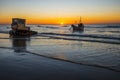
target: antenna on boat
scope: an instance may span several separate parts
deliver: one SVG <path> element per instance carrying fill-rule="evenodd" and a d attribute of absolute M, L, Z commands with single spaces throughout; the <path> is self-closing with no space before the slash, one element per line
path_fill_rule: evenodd
<path fill-rule="evenodd" d="M 82 21 L 80 16 L 80 18 L 80 24 Z"/>

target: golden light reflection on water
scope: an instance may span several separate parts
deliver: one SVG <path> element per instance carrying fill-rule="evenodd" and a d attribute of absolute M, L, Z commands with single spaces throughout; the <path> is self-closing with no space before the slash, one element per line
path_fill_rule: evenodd
<path fill-rule="evenodd" d="M 107 31 L 105 32 L 103 33 L 105 34 L 114 34 L 112 33 Z"/>
<path fill-rule="evenodd" d="M 64 34 L 67 33 L 63 30 L 60 30 L 59 32 L 60 34 Z"/>
<path fill-rule="evenodd" d="M 60 59 L 67 60 L 67 57 L 63 54 L 56 54 L 58 55 L 53 55 L 53 57 Z"/>
<path fill-rule="evenodd" d="M 0 33 L 0 38 L 9 38 L 9 34 Z"/>
<path fill-rule="evenodd" d="M 33 39 L 31 43 L 33 45 L 67 45 L 71 44 L 71 41 L 67 40 L 59 39 L 60 40 L 56 39 L 50 39 L 46 38 L 48 39 Z"/>
<path fill-rule="evenodd" d="M 8 39 L 0 39 L 0 47 L 11 47 L 12 45 L 11 41 Z"/>

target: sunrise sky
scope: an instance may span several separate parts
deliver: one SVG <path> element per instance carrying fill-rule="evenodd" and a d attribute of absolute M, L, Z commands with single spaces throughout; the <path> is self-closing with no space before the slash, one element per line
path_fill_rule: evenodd
<path fill-rule="evenodd" d="M 86 24 L 98 24 L 115 23 L 120 23 L 120 0 L 0 0 L 0 24 L 10 24 L 12 18 L 24 18 L 27 20 L 27 24 L 63 24 L 70 24 L 75 23 L 75 21 L 79 22 L 80 15 L 82 17 L 82 21 Z"/>

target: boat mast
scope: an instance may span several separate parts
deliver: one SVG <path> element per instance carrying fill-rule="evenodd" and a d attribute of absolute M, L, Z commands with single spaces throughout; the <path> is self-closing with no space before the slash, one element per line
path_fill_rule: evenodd
<path fill-rule="evenodd" d="M 80 24 L 82 21 L 80 16 L 80 18 Z"/>

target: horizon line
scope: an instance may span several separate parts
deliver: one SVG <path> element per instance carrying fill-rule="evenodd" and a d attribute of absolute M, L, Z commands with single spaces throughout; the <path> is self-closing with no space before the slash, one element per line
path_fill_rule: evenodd
<path fill-rule="evenodd" d="M 120 25 L 120 23 L 84 23 L 84 25 Z M 33 23 L 29 24 L 25 24 L 28 25 L 62 25 L 60 24 L 46 24 L 48 23 L 44 24 L 38 24 L 40 23 L 36 24 L 37 23 L 33 24 L 35 23 L 31 24 Z M 9 23 L 0 23 L 0 25 L 12 25 Z M 64 25 L 69 25 L 74 24 L 72 23 L 70 24 L 61 24 Z"/>

